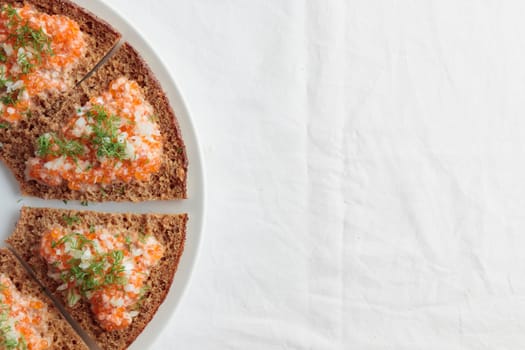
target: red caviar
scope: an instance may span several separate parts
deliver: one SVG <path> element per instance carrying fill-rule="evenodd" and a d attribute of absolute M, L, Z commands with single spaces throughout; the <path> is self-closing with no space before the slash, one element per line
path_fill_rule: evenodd
<path fill-rule="evenodd" d="M 133 180 L 140 181 L 147 181 L 152 174 L 158 172 L 162 163 L 162 138 L 159 126 L 155 120 L 153 107 L 146 101 L 139 84 L 122 76 L 109 84 L 109 89 L 100 96 L 94 97 L 84 106 L 78 109 L 77 114 L 71 118 L 62 130 L 62 137 L 55 134 L 45 134 L 40 137 L 37 147 L 36 157 L 28 161 L 28 177 L 51 186 L 59 186 L 65 181 L 70 189 L 83 191 L 117 182 L 128 183 Z"/>
<path fill-rule="evenodd" d="M 67 17 L 60 15 L 49 15 L 38 11 L 30 5 L 26 4 L 22 8 L 5 5 L 1 7 L 0 16 L 0 87 L 5 89 L 0 99 L 0 118 L 10 122 L 14 122 L 21 119 L 28 111 L 31 106 L 31 97 L 55 90 L 64 92 L 74 84 L 70 72 L 84 55 L 86 48 L 86 42 L 77 22 Z"/>
<path fill-rule="evenodd" d="M 136 232 L 113 232 L 100 227 L 80 228 L 73 231 L 60 226 L 54 226 L 43 235 L 40 248 L 40 254 L 50 266 L 49 276 L 62 284 L 58 288 L 66 297 L 69 306 L 74 306 L 82 297 L 89 301 L 91 309 L 100 325 L 105 329 L 110 331 L 123 329 L 129 326 L 138 313 L 136 309 L 141 298 L 145 292 L 146 283 L 151 269 L 159 262 L 163 255 L 163 247 L 152 235 L 142 236 Z"/>
<path fill-rule="evenodd" d="M 17 349 L 24 347 L 31 350 L 40 350 L 47 349 L 50 345 L 52 340 L 41 336 L 47 333 L 47 305 L 40 300 L 34 297 L 21 294 L 17 289 L 13 282 L 5 274 L 0 274 L 0 348 L 13 348 L 6 345 L 9 344 Z"/>

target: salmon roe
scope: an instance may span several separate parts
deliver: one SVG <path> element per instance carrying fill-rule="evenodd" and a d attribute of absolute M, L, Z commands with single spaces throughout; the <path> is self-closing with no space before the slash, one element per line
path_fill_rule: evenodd
<path fill-rule="evenodd" d="M 51 344 L 52 340 L 41 336 L 47 333 L 47 320 L 48 314 L 47 305 L 43 302 L 35 297 L 21 294 L 8 276 L 0 273 L 0 349 L 19 349 L 40 350 L 47 349 Z"/>
<path fill-rule="evenodd" d="M 65 91 L 75 84 L 70 73 L 84 55 L 86 51 L 86 42 L 77 22 L 67 17 L 60 15 L 49 15 L 38 11 L 30 5 L 26 4 L 22 7 L 2 6 L 0 12 L 0 118 L 8 122 L 16 122 L 28 114 L 32 104 L 31 97 L 47 93 L 51 91 Z"/>
<path fill-rule="evenodd" d="M 162 138 L 153 108 L 145 99 L 141 89 L 137 82 L 121 77 L 110 83 L 109 89 L 100 96 L 91 98 L 89 102 L 78 110 L 61 131 L 61 136 L 50 132 L 38 138 L 36 156 L 27 161 L 27 174 L 30 179 L 34 179 L 49 186 L 59 186 L 65 181 L 70 189 L 82 191 L 97 189 L 116 182 L 127 183 L 133 181 L 147 181 L 151 175 L 159 171 L 162 163 Z"/>
<path fill-rule="evenodd" d="M 74 307 L 82 297 L 90 303 L 92 312 L 101 327 L 109 331 L 124 329 L 129 326 L 137 315 L 141 299 L 147 291 L 146 282 L 152 268 L 159 262 L 163 255 L 163 246 L 151 235 L 142 235 L 136 232 L 116 232 L 101 227 L 79 228 L 74 230 L 61 226 L 56 226 L 46 231 L 42 238 L 40 248 L 40 254 L 49 265 L 49 276 L 61 284 L 57 289 L 63 294 L 68 305 Z"/>

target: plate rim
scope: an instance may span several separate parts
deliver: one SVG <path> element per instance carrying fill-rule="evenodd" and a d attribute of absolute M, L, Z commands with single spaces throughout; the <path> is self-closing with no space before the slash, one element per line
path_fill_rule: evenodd
<path fill-rule="evenodd" d="M 182 92 L 163 58 L 159 56 L 140 29 L 136 28 L 126 16 L 119 12 L 117 8 L 104 0 L 70 0 L 91 12 L 118 30 L 122 35 L 119 45 L 128 41 L 142 56 L 159 81 L 174 111 L 181 130 L 188 157 L 188 193 L 196 196 L 188 206 L 197 205 L 196 212 L 189 215 L 184 252 L 182 256 L 169 291 L 165 299 L 151 320 L 143 331 L 130 346 L 129 350 L 149 348 L 156 343 L 176 312 L 190 285 L 200 253 L 202 241 L 206 220 L 206 187 L 205 166 L 200 143 L 190 110 Z M 159 76 L 159 71 L 163 73 Z"/>

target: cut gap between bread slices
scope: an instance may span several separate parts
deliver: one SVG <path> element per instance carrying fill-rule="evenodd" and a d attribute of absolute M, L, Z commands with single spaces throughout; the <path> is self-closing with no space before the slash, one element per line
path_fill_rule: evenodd
<path fill-rule="evenodd" d="M 10 245 L 6 248 L 8 248 L 18 260 L 29 276 L 42 290 L 45 295 L 51 300 L 54 306 L 58 309 L 61 314 L 69 324 L 74 330 L 82 339 L 91 350 L 103 350 L 98 346 L 94 340 L 87 335 L 87 334 L 80 326 L 66 311 L 61 303 L 36 277 L 33 271 L 26 261 L 22 259 L 14 248 Z"/>
<path fill-rule="evenodd" d="M 110 25 L 90 12 L 67 0 L 58 1 L 40 0 L 3 0 L 0 9 L 0 26 L 5 35 L 2 41 L 2 59 L 3 63 L 2 78 L 10 89 L 2 92 L 0 112 L 2 123 L 15 127 L 21 122 L 31 118 L 33 114 L 43 110 L 56 110 L 60 105 L 60 98 L 84 78 L 103 57 L 119 42 L 121 35 Z M 24 122 L 20 127 L 26 127 Z"/>
<path fill-rule="evenodd" d="M 81 337 L 64 317 L 64 316 L 58 308 L 56 304 L 43 289 L 36 279 L 33 278 L 30 272 L 11 249 L 5 248 L 0 248 L 0 273 L 6 276 L 12 282 L 16 292 L 21 294 L 22 297 L 29 297 L 38 302 L 42 302 L 51 318 L 46 321 L 47 326 L 54 326 L 50 329 L 47 329 L 49 338 L 53 333 L 53 339 L 51 344 L 47 344 L 49 349 L 62 350 L 65 345 L 70 350 L 87 349 L 88 345 L 84 343 Z M 39 306 L 30 304 L 30 308 L 39 310 Z M 58 344 L 54 342 L 56 336 L 62 336 L 65 338 L 57 338 Z M 10 340 L 18 343 L 18 337 Z M 27 339 L 24 334 L 21 339 Z M 36 339 L 29 338 L 34 343 Z M 39 344 L 41 342 L 36 340 Z"/>
<path fill-rule="evenodd" d="M 126 203 L 120 202 L 118 207 L 114 207 L 115 202 L 105 202 L 92 207 L 89 201 L 89 209 L 102 210 L 106 211 L 127 212 L 146 213 L 164 211 L 165 202 L 159 201 L 155 198 L 149 199 L 156 202 L 145 203 L 145 208 L 143 201 L 140 205 L 137 203 Z M 103 68 L 107 62 L 111 60 L 114 55 L 118 53 L 120 48 L 126 44 L 120 41 L 81 79 L 76 83 L 76 89 L 89 81 L 92 76 L 96 75 L 98 70 Z M 76 322 L 72 321 L 71 317 L 58 302 L 60 312 L 64 315 L 71 324 L 76 325 L 76 329 L 81 334 L 84 339 L 89 341 L 92 348 L 101 349 L 95 345 L 91 339 L 79 326 Z M 44 199 L 30 198 L 29 202 L 44 206 L 44 205 L 57 207 L 62 204 L 58 200 L 44 201 Z M 183 156 L 181 166 L 186 170 L 185 177 L 187 172 L 187 161 L 183 142 L 181 143 Z M 181 211 L 177 208 L 187 208 L 178 200 L 174 209 L 173 207 L 168 211 Z M 68 207 L 67 209 L 76 209 L 83 210 L 88 209 L 75 203 L 75 204 L 71 206 L 75 208 Z M 176 133 L 180 138 L 180 131 L 175 119 L 175 129 Z M 186 198 L 185 178 L 184 181 L 184 196 L 178 199 Z M 57 299 L 52 297 L 54 304 L 57 305 Z M 51 291 L 46 289 L 48 296 L 52 294 Z M 34 0 L 38 2 L 45 2 L 49 0 Z M 30 273 L 33 274 L 33 270 L 29 269 Z M 25 267 L 27 271 L 27 265 L 24 261 Z M 156 78 L 152 75 L 155 83 Z M 181 247 L 181 251 L 178 258 L 179 258 L 183 247 Z M 162 97 L 166 100 L 166 95 Z M 11 250 L 15 249 L 11 245 Z M 61 108 L 56 111 L 60 112 Z M 62 2 L 58 0 L 56 3 Z M 27 138 L 23 139 L 27 142 Z"/>
<path fill-rule="evenodd" d="M 7 239 L 7 243 L 14 249 L 22 260 L 26 261 L 37 279 L 59 300 L 64 301 L 64 293 L 70 296 L 70 291 L 58 288 L 63 284 L 48 276 L 49 271 L 56 273 L 40 254 L 40 251 L 47 252 L 53 245 L 53 241 L 42 242 L 44 234 L 57 238 L 67 236 L 67 231 L 61 236 L 53 236 L 57 223 L 62 223 L 61 227 L 79 233 L 88 225 L 91 233 L 91 225 L 97 224 L 111 232 L 143 232 L 147 238 L 150 234 L 160 242 L 164 248 L 162 257 L 158 265 L 153 268 L 146 282 L 151 289 L 144 295 L 144 299 L 138 306 L 137 312 L 129 326 L 120 330 L 105 330 L 94 317 L 88 301 L 83 298 L 75 299 L 73 307 L 63 304 L 67 313 L 104 349 L 119 350 L 127 348 L 144 329 L 151 320 L 168 294 L 183 251 L 186 235 L 186 224 L 189 217 L 185 214 L 162 215 L 152 214 L 115 214 L 87 211 L 76 211 L 46 208 L 35 208 L 23 207 L 20 218 L 12 235 Z M 62 245 L 68 244 L 60 238 L 56 243 L 60 251 L 68 254 Z M 147 255 L 131 255 L 140 261 Z M 133 288 L 129 290 L 125 287 L 127 292 L 136 293 Z M 85 268 L 91 269 L 92 265 L 88 264 Z M 79 286 L 75 281 L 73 288 Z M 89 250 L 92 246 L 83 246 Z M 52 228 L 53 232 L 47 232 Z"/>
<path fill-rule="evenodd" d="M 80 80 L 75 86 L 79 86 L 83 82 L 88 79 L 102 66 L 117 52 L 124 43 L 124 41 L 123 40 L 119 40 L 107 54 Z"/>
<path fill-rule="evenodd" d="M 189 206 L 191 199 L 180 201 L 155 200 L 143 202 L 83 202 L 79 200 L 48 200 L 32 197 L 21 197 L 20 200 L 21 205 L 44 208 L 51 207 L 59 209 L 74 210 L 85 210 L 105 212 L 116 213 L 128 213 L 132 212 L 138 214 L 156 213 L 157 214 L 171 214 L 186 211 Z"/>

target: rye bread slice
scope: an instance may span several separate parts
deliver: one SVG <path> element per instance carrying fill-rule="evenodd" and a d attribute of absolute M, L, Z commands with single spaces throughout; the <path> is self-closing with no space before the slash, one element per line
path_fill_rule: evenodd
<path fill-rule="evenodd" d="M 121 34 L 105 21 L 83 8 L 67 0 L 0 0 L 0 6 L 7 4 L 18 7 L 20 7 L 27 3 L 31 5 L 41 12 L 51 15 L 64 15 L 76 21 L 84 34 L 87 46 L 85 55 L 71 72 L 72 79 L 75 83 L 79 83 L 115 46 L 121 38 Z M 59 109 L 62 101 L 59 97 L 63 94 L 49 92 L 46 96 L 41 97 L 37 96 L 32 97 L 34 105 L 31 111 L 32 114 L 39 114 L 46 110 L 50 116 Z M 27 117 L 18 123 L 17 127 L 24 128 L 29 128 Z M 8 134 L 7 130 L 1 130 L 0 135 L 4 134 Z M 0 137 L 0 142 L 4 141 Z"/>
<path fill-rule="evenodd" d="M 26 3 L 31 5 L 41 12 L 51 15 L 63 15 L 77 22 L 81 30 L 85 35 L 87 46 L 86 54 L 82 61 L 72 73 L 75 82 L 79 82 L 103 59 L 118 42 L 121 38 L 121 34 L 115 30 L 112 26 L 102 19 L 85 9 L 68 0 L 0 0 L 0 5 L 7 4 L 18 7 L 22 6 Z"/>
<path fill-rule="evenodd" d="M 38 280 L 58 299 L 63 301 L 61 294 L 55 291 L 60 284 L 47 276 L 48 268 L 47 264 L 40 256 L 38 252 L 42 234 L 52 225 L 56 223 L 64 224 L 64 216 L 78 216 L 80 220 L 69 227 L 73 230 L 77 229 L 79 223 L 90 225 L 102 225 L 109 229 L 132 230 L 138 231 L 142 228 L 147 232 L 152 233 L 165 249 L 164 256 L 152 270 L 147 283 L 150 287 L 139 309 L 139 314 L 127 330 L 108 332 L 101 328 L 92 316 L 89 303 L 83 299 L 73 308 L 64 306 L 66 310 L 71 316 L 101 348 L 114 350 L 127 348 L 148 324 L 167 295 L 184 248 L 186 229 L 187 215 L 121 214 L 41 208 L 22 207 L 21 215 L 14 232 L 7 241 L 16 251 L 22 259 L 28 263 Z"/>
<path fill-rule="evenodd" d="M 32 118 L 36 121 L 30 129 L 14 131 L 11 137 L 3 143 L 2 153 L 4 161 L 11 169 L 20 185 L 23 194 L 47 199 L 72 199 L 94 201 L 134 201 L 182 199 L 187 197 L 186 184 L 188 162 L 180 128 L 167 98 L 155 76 L 136 50 L 126 42 L 118 49 L 116 53 L 91 76 L 70 92 L 59 111 L 45 117 Z M 109 88 L 110 82 L 122 76 L 137 82 L 143 91 L 145 98 L 153 107 L 158 120 L 163 141 L 163 156 L 161 168 L 146 182 L 132 181 L 128 183 L 115 183 L 100 189 L 88 190 L 84 192 L 70 190 L 65 183 L 60 186 L 53 187 L 26 178 L 26 161 L 35 155 L 35 142 L 38 136 L 50 131 L 59 132 L 71 117 L 75 115 L 77 109 L 82 106 L 93 96 L 98 96 Z"/>
<path fill-rule="evenodd" d="M 49 337 L 54 340 L 49 349 L 52 350 L 88 350 L 87 346 L 64 318 L 59 311 L 53 304 L 51 300 L 42 292 L 42 288 L 32 279 L 12 252 L 7 249 L 3 248 L 0 251 L 0 274 L 4 274 L 9 277 L 20 293 L 24 295 L 29 295 L 37 298 L 41 301 L 47 304 L 49 314 L 48 325 Z"/>

